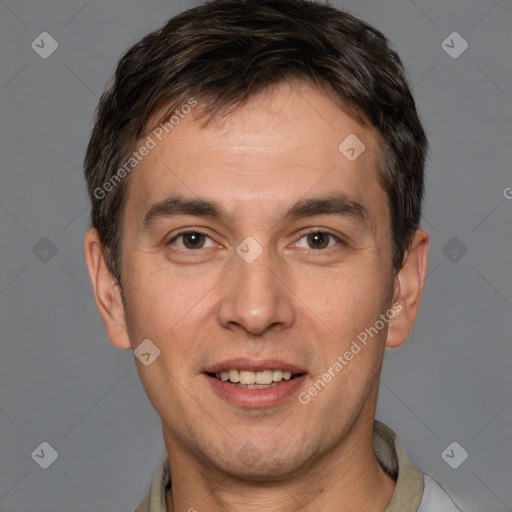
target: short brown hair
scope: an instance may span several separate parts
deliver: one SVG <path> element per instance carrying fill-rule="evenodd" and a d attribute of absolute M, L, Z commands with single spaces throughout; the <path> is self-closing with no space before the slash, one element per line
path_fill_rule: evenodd
<path fill-rule="evenodd" d="M 306 0 L 213 0 L 180 14 L 130 48 L 120 61 L 113 79 L 101 97 L 85 158 L 84 170 L 92 205 L 91 225 L 98 230 L 110 271 L 120 281 L 121 240 L 123 209 L 129 179 L 122 179 L 99 198 L 97 190 L 114 178 L 147 128 L 148 121 L 163 107 L 170 106 L 160 122 L 167 122 L 174 109 L 192 97 L 201 101 L 204 113 L 210 116 L 225 115 L 264 89 L 290 79 L 296 79 L 316 85 L 344 110 L 364 125 L 370 123 L 381 134 L 379 180 L 387 195 L 390 210 L 393 254 L 392 265 L 395 271 L 400 268 L 414 233 L 419 227 L 424 189 L 424 168 L 427 149 L 427 141 L 400 59 L 383 34 L 363 21 L 330 5 Z"/>

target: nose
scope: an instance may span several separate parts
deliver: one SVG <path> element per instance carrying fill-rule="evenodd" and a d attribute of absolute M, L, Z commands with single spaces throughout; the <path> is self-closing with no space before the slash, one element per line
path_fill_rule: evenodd
<path fill-rule="evenodd" d="M 255 260 L 249 263 L 235 253 L 234 258 L 234 268 L 229 274 L 222 292 L 217 312 L 218 320 L 223 327 L 231 329 L 242 328 L 254 335 L 261 335 L 266 331 L 270 329 L 276 330 L 289 328 L 294 323 L 296 314 L 293 302 L 293 294 L 286 283 L 286 271 L 278 265 L 277 259 L 272 257 L 267 249 Z"/>

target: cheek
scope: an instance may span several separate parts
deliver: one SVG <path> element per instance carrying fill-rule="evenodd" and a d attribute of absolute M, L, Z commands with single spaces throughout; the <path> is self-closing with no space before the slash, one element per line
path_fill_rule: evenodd
<path fill-rule="evenodd" d="M 330 269 L 326 278 L 319 280 L 311 276 L 303 281 L 301 286 L 302 290 L 298 294 L 301 298 L 304 297 L 304 303 L 331 331 L 337 335 L 338 343 L 344 344 L 356 336 L 367 327 L 372 326 L 386 308 L 389 292 L 374 261 L 360 264 L 347 265 L 336 269 Z"/>
<path fill-rule="evenodd" d="M 163 366 L 174 375 L 185 377 L 185 372 L 193 374 L 193 369 L 197 366 L 195 360 L 201 348 L 204 352 L 204 338 L 211 330 L 212 322 L 215 318 L 216 290 L 215 285 L 220 279 L 214 275 L 206 276 L 187 276 L 170 273 L 169 267 L 157 266 L 149 258 L 136 261 L 135 257 L 130 263 L 132 271 L 126 287 L 127 311 L 127 322 L 130 339 L 134 349 L 143 339 L 149 339 L 160 348 L 160 355 L 155 365 Z M 184 360 L 191 364 L 184 365 Z"/>
<path fill-rule="evenodd" d="M 127 289 L 129 293 L 132 313 L 137 326 L 161 333 L 171 330 L 181 319 L 191 313 L 212 286 L 204 277 L 194 279 L 185 277 L 171 272 L 169 265 L 155 265 L 155 257 L 133 258 L 130 262 L 131 275 L 129 276 Z"/>

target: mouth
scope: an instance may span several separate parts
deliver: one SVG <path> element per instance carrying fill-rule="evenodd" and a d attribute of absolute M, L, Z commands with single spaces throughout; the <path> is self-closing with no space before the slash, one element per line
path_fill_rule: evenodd
<path fill-rule="evenodd" d="M 278 368 L 255 371 L 233 368 L 228 370 L 224 370 L 219 372 L 206 372 L 209 376 L 221 381 L 241 388 L 250 389 L 264 389 L 276 386 L 283 382 L 289 381 L 297 378 L 305 374 L 305 372 L 291 372 L 293 371 Z"/>
<path fill-rule="evenodd" d="M 258 360 L 237 359 L 228 361 L 204 369 L 203 373 L 215 394 L 234 405 L 245 408 L 260 408 L 276 406 L 298 391 L 306 382 L 307 374 L 305 370 L 276 359 L 262 361 Z"/>

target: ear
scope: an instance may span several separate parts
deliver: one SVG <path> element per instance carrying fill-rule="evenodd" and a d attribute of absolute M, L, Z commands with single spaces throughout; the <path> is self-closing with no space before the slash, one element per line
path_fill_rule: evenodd
<path fill-rule="evenodd" d="M 415 233 L 410 247 L 406 253 L 403 264 L 395 279 L 394 297 L 393 304 L 397 305 L 394 309 L 398 312 L 389 320 L 386 347 L 397 348 L 405 342 L 411 331 L 417 315 L 426 278 L 428 262 L 428 251 L 429 237 L 427 232 L 419 228 Z"/>
<path fill-rule="evenodd" d="M 117 347 L 123 349 L 131 348 L 126 326 L 124 309 L 121 297 L 119 286 L 114 277 L 110 272 L 107 265 L 98 233 L 96 229 L 90 228 L 85 236 L 85 259 L 93 289 L 97 308 L 105 326 L 108 337 L 112 344 Z"/>

